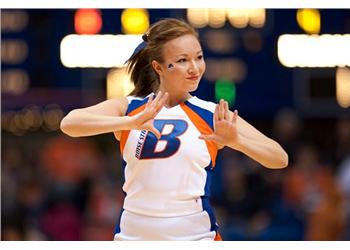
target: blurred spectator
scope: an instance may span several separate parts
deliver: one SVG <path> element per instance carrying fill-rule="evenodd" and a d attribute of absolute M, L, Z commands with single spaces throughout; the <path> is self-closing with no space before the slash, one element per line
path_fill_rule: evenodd
<path fill-rule="evenodd" d="M 81 216 L 77 208 L 72 205 L 73 204 L 68 203 L 60 202 L 62 203 L 57 203 L 52 206 L 46 211 L 42 215 L 40 219 L 40 223 L 44 233 L 48 236 L 50 240 L 80 240 L 80 233 L 82 225 Z"/>
<path fill-rule="evenodd" d="M 222 194 L 214 199 L 214 200 L 220 204 L 222 208 L 219 212 L 224 212 L 226 215 L 222 226 L 224 231 L 223 235 L 224 239 L 239 240 L 245 240 L 254 239 L 261 229 L 265 227 L 269 220 L 269 216 L 266 211 L 270 197 L 266 184 L 260 173 L 261 169 L 256 162 L 238 153 L 229 152 L 224 150 L 223 154 L 222 177 L 223 190 Z"/>
<path fill-rule="evenodd" d="M 116 187 L 112 182 L 108 182 L 104 179 L 96 179 L 93 183 L 87 204 L 87 208 L 85 212 L 84 217 L 86 224 L 83 229 L 82 234 L 82 240 L 111 240 L 114 230 L 115 225 L 120 211 L 122 207 L 124 194 L 121 191 L 120 187 Z"/>
<path fill-rule="evenodd" d="M 336 136 L 337 140 L 336 149 L 336 164 L 340 164 L 345 158 L 350 156 L 350 118 L 349 116 L 345 116 L 343 117 L 338 119 L 337 123 L 336 124 Z"/>
<path fill-rule="evenodd" d="M 350 240 L 350 158 L 348 149 L 349 141 L 348 121 L 344 118 L 339 120 L 335 130 L 330 132 L 330 138 L 334 132 L 333 146 L 323 151 L 322 160 L 319 148 L 302 141 L 311 137 L 301 133 L 300 127 L 308 125 L 304 133 L 311 131 L 322 139 L 321 129 L 313 129 L 314 123 L 301 123 L 292 111 L 282 111 L 276 119 L 274 132 L 294 160 L 287 169 L 272 171 L 259 167 L 257 163 L 239 153 L 223 149 L 213 176 L 213 200 L 220 232 L 225 240 L 301 240 L 305 239 L 324 240 Z M 1 232 L 2 240 L 111 240 L 124 196 L 122 189 L 122 175 L 118 145 L 110 134 L 93 138 L 71 139 L 59 134 L 35 133 L 20 137 L 3 132 L 2 141 L 2 159 L 1 182 L 2 205 L 1 212 Z M 336 159 L 331 155 L 337 155 L 338 163 L 332 162 L 322 163 L 323 159 Z"/>
<path fill-rule="evenodd" d="M 297 146 L 300 141 L 302 136 L 301 132 L 303 129 L 303 125 L 302 121 L 295 111 L 289 108 L 284 108 L 279 110 L 274 119 L 273 128 L 273 136 L 281 145 L 285 149 L 289 156 L 289 165 L 294 161 L 295 151 Z"/>
<path fill-rule="evenodd" d="M 299 146 L 296 155 L 296 159 L 295 164 L 288 169 L 284 189 L 286 202 L 296 211 L 303 216 L 306 224 L 305 239 L 310 240 L 336 240 L 341 237 L 343 230 L 342 198 L 334 177 L 331 172 L 327 167 L 322 165 L 319 161 L 319 156 L 316 149 L 313 145 L 306 144 Z"/>
<path fill-rule="evenodd" d="M 83 178 L 93 176 L 98 176 L 99 172 L 103 171 L 102 166 L 105 164 L 101 155 L 99 155 L 95 145 L 85 138 L 74 139 L 63 135 L 59 135 L 51 138 L 47 141 L 40 152 L 40 156 L 43 167 L 48 168 L 48 173 L 52 176 L 53 180 L 71 185 L 81 182 Z"/>
<path fill-rule="evenodd" d="M 344 213 L 345 221 L 345 229 L 344 234 L 342 239 L 345 240 L 350 240 L 350 155 L 348 155 L 348 157 L 343 160 L 340 165 L 338 174 L 337 179 L 338 184 L 342 192 L 344 199 L 344 205 L 342 213 Z"/>

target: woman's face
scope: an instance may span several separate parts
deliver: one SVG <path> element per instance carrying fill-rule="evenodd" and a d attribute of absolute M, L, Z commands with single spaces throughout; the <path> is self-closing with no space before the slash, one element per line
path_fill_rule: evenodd
<path fill-rule="evenodd" d="M 206 68 L 204 60 L 201 46 L 198 40 L 195 36 L 188 34 L 172 40 L 166 43 L 163 48 L 163 55 L 164 63 L 155 65 L 154 66 L 161 79 L 161 84 L 165 84 L 166 90 L 172 92 L 190 92 L 196 90 L 200 80 Z"/>

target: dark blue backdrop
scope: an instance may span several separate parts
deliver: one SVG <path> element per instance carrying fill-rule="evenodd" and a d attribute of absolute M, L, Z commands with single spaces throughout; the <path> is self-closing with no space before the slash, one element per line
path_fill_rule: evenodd
<path fill-rule="evenodd" d="M 75 89 L 78 94 L 84 88 L 104 94 L 107 69 L 94 69 L 66 68 L 60 63 L 59 49 L 60 43 L 63 37 L 74 32 L 74 16 L 75 10 L 65 9 L 26 10 L 29 16 L 29 25 L 25 30 L 19 33 L 3 33 L 1 38 L 20 38 L 25 40 L 29 47 L 29 55 L 25 62 L 19 65 L 10 65 L 2 64 L 3 71 L 11 67 L 24 68 L 30 75 L 30 89 L 22 96 L 3 96 L 3 110 L 10 109 L 18 109 L 29 104 L 35 104 L 43 97 L 35 91 L 39 88 L 45 88 L 47 99 L 41 101 L 41 104 L 52 101 L 58 104 L 67 111 L 76 107 L 92 104 L 93 100 L 88 103 L 79 95 L 69 96 L 69 89 Z M 263 49 L 256 53 L 247 52 L 242 45 L 242 33 L 248 29 L 241 30 L 235 29 L 227 22 L 222 29 L 228 32 L 232 32 L 237 37 L 238 47 L 232 54 L 218 55 L 204 48 L 205 57 L 224 58 L 232 57 L 239 58 L 247 64 L 247 76 L 241 83 L 237 84 L 237 97 L 235 105 L 244 116 L 255 118 L 271 118 L 282 107 L 296 107 L 293 95 L 293 87 L 295 83 L 295 69 L 287 68 L 280 64 L 277 57 L 277 40 L 280 35 L 286 33 L 301 34 L 305 32 L 297 25 L 295 9 L 280 9 L 276 10 L 267 10 L 266 25 L 261 29 L 257 29 L 263 36 Z M 321 33 L 350 33 L 350 10 L 337 9 L 333 10 L 321 9 Z M 123 9 L 102 9 L 103 25 L 101 34 L 107 33 L 112 34 L 121 33 L 121 27 L 120 16 Z M 149 9 L 151 23 L 165 17 L 178 17 L 186 20 L 186 9 Z M 204 99 L 214 101 L 214 84 L 203 79 L 201 85 L 195 94 Z M 95 102 L 101 101 L 105 97 L 101 94 L 96 98 Z M 201 37 L 209 28 L 199 29 Z M 311 68 L 297 71 L 302 74 Z M 94 83 L 86 84 L 86 79 L 90 79 Z M 334 73 L 330 72 L 330 78 L 334 77 Z"/>

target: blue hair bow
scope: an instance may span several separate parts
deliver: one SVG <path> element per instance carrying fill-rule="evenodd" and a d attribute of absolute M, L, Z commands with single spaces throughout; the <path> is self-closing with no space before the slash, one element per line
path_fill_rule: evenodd
<path fill-rule="evenodd" d="M 147 42 L 143 41 L 135 48 L 135 49 L 132 55 L 136 54 L 137 53 L 141 50 L 145 48 L 147 46 Z"/>
<path fill-rule="evenodd" d="M 126 60 L 124 64 L 128 62 L 130 59 L 130 58 L 131 58 L 141 50 L 145 48 L 147 46 L 147 42 L 146 41 L 142 41 L 135 49 L 132 54 L 129 58 L 128 60 Z"/>

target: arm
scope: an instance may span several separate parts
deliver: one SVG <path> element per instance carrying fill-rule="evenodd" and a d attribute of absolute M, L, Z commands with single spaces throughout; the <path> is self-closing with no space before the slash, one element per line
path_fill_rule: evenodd
<path fill-rule="evenodd" d="M 162 95 L 159 93 L 156 98 L 152 96 L 149 98 L 144 110 L 138 114 L 130 117 L 125 115 L 128 106 L 128 102 L 126 98 L 118 98 L 105 101 L 90 107 L 72 110 L 62 119 L 60 127 L 63 132 L 72 137 L 87 136 L 95 135 L 123 130 L 140 129 L 140 130 L 144 129 L 153 132 L 157 137 L 161 135 L 158 130 L 153 126 L 153 119 L 164 105 L 167 95 L 167 94 Z"/>
<path fill-rule="evenodd" d="M 237 116 L 236 124 L 238 133 L 237 139 L 232 141 L 228 140 L 227 146 L 242 152 L 266 167 L 275 169 L 287 167 L 288 163 L 288 155 L 278 143 L 270 138 L 266 136 L 259 131 L 243 119 L 241 117 Z"/>
<path fill-rule="evenodd" d="M 119 98 L 105 101 L 90 107 L 75 109 L 69 112 L 62 120 L 60 126 L 61 130 L 66 134 L 73 137 L 86 136 L 96 135 L 126 129 L 130 126 L 130 118 L 123 116 L 126 112 L 128 106 L 128 102 L 126 98 Z"/>
<path fill-rule="evenodd" d="M 260 132 L 246 121 L 239 117 L 237 111 L 231 112 L 228 108 L 228 103 L 221 100 L 219 104 L 216 107 L 214 117 L 215 130 L 213 134 L 209 135 L 201 135 L 200 139 L 211 140 L 215 142 L 219 145 L 224 145 L 243 153 L 255 160 L 264 166 L 272 169 L 285 168 L 288 164 L 288 155 L 278 143 Z"/>

